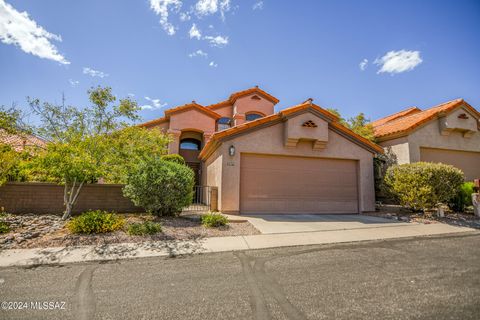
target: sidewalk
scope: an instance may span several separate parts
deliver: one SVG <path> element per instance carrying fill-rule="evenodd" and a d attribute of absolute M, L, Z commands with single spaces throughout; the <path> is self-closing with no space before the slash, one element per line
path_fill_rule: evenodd
<path fill-rule="evenodd" d="M 260 235 L 207 238 L 191 241 L 169 241 L 142 243 L 131 243 L 97 246 L 88 246 L 57 248 L 15 249 L 0 251 L 0 267 L 19 266 L 27 266 L 45 264 L 59 264 L 77 262 L 112 260 L 132 258 L 164 256 L 231 251 L 305 245 L 326 244 L 387 239 L 471 232 L 477 230 L 469 228 L 460 227 L 437 223 L 438 224 L 405 224 L 397 226 L 380 227 L 365 229 L 337 230 L 289 233 L 264 234 Z"/>

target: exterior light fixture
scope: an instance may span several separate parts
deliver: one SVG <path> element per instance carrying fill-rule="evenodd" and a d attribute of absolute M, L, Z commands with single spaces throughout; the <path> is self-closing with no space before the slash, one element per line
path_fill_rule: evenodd
<path fill-rule="evenodd" d="M 229 152 L 229 154 L 230 156 L 234 156 L 235 154 L 235 147 L 232 145 L 231 145 L 228 150 Z"/>

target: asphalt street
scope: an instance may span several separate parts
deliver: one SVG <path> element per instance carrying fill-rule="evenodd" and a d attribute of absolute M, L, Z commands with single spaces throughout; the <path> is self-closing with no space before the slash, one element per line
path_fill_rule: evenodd
<path fill-rule="evenodd" d="M 164 258 L 147 258 L 98 263 L 84 263 L 24 268 L 0 268 L 0 301 L 3 301 L 0 319 L 265 319 L 480 319 L 480 233 L 466 234 L 467 235 L 365 242 L 358 243 L 243 251 Z"/>

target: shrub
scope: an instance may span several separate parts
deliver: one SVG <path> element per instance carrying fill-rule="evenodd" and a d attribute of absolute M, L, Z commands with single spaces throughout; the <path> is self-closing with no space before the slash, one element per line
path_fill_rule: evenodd
<path fill-rule="evenodd" d="M 181 210 L 192 202 L 194 181 L 194 173 L 189 167 L 157 158 L 152 158 L 141 162 L 136 169 L 131 171 L 127 178 L 127 183 L 123 190 L 125 196 L 131 199 L 135 205 L 143 208 L 148 212 L 157 215 L 173 215 L 178 214 Z"/>
<path fill-rule="evenodd" d="M 456 195 L 464 180 L 462 171 L 450 165 L 438 163 L 417 162 L 417 163 L 399 165 L 390 167 L 386 172 L 385 183 L 391 194 L 398 200 L 401 205 L 408 207 L 416 211 L 435 207 L 439 203 L 447 203 Z"/>
<path fill-rule="evenodd" d="M 472 203 L 472 193 L 474 193 L 474 183 L 472 182 L 466 182 L 461 185 L 461 186 L 457 194 L 453 199 L 451 205 L 451 206 L 455 211 L 464 212 L 466 207 L 474 205 Z"/>
<path fill-rule="evenodd" d="M 161 224 L 148 221 L 146 221 L 142 223 L 133 223 L 128 226 L 128 234 L 131 235 L 151 235 L 162 231 Z"/>
<path fill-rule="evenodd" d="M 10 232 L 10 229 L 7 223 L 3 221 L 0 221 L 0 234 L 4 234 Z"/>
<path fill-rule="evenodd" d="M 217 227 L 224 226 L 228 223 L 228 219 L 224 216 L 220 214 L 216 213 L 210 213 L 203 215 L 201 218 L 201 223 L 206 227 Z"/>
<path fill-rule="evenodd" d="M 115 214 L 104 211 L 98 210 L 93 211 L 88 211 L 84 213 L 77 217 L 71 219 L 67 226 L 69 230 L 73 233 L 82 233 L 86 234 L 99 233 L 103 233 L 112 232 L 123 228 L 125 221 L 123 218 L 119 217 Z"/>
<path fill-rule="evenodd" d="M 166 155 L 163 155 L 161 158 L 162 160 L 171 162 L 183 165 L 186 165 L 186 163 L 183 157 L 178 154 L 170 154 Z"/>

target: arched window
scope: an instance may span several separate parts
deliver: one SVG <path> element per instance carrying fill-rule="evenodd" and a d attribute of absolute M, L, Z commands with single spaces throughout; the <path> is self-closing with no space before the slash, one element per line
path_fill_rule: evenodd
<path fill-rule="evenodd" d="M 246 115 L 246 120 L 247 122 L 255 120 L 263 117 L 263 115 L 256 113 L 250 113 Z"/>
<path fill-rule="evenodd" d="M 191 138 L 185 138 L 180 141 L 180 149 L 187 150 L 201 150 L 201 143 L 199 140 Z"/>
<path fill-rule="evenodd" d="M 217 131 L 220 131 L 228 129 L 231 127 L 231 119 L 227 117 L 223 117 L 219 119 L 218 118 L 217 125 Z"/>

